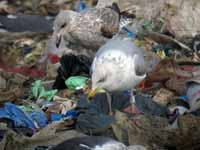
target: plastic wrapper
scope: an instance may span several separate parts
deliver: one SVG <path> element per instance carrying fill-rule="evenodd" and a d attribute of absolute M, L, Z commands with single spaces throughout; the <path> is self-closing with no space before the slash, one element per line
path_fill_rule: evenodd
<path fill-rule="evenodd" d="M 57 90 L 45 90 L 45 89 L 42 85 L 41 80 L 37 80 L 33 85 L 32 90 L 32 94 L 35 98 L 39 99 L 42 98 L 48 100 L 46 101 L 51 101 L 56 93 L 57 93 Z"/>
<path fill-rule="evenodd" d="M 79 76 L 73 76 L 75 77 L 71 77 L 66 80 L 65 83 L 68 88 L 72 90 L 76 90 L 84 88 L 86 85 L 86 81 L 89 79 L 87 77 Z"/>

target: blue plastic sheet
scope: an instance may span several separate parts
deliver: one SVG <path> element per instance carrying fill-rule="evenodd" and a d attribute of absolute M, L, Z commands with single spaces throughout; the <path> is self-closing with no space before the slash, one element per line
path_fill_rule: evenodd
<path fill-rule="evenodd" d="M 47 124 L 47 119 L 44 113 L 40 112 L 34 112 L 30 114 L 27 114 L 24 112 L 19 108 L 15 105 L 11 103 L 5 103 L 3 108 L 0 108 L 0 118 L 4 118 L 11 119 L 16 127 L 25 127 L 33 129 L 37 129 L 35 128 L 39 127 L 41 128 L 46 126 Z"/>
<path fill-rule="evenodd" d="M 87 8 L 85 1 L 81 0 L 80 0 L 77 5 L 75 9 L 75 11 L 80 12 Z"/>
<path fill-rule="evenodd" d="M 51 121 L 53 122 L 54 121 L 58 121 L 64 118 L 74 118 L 78 117 L 78 111 L 76 110 L 69 110 L 69 111 L 65 113 L 67 114 L 61 115 L 63 114 L 52 113 L 51 116 Z"/>
<path fill-rule="evenodd" d="M 42 128 L 46 126 L 48 122 L 48 121 L 44 113 L 42 112 L 34 112 L 29 115 L 31 118 L 31 119 L 35 121 L 40 128 Z"/>

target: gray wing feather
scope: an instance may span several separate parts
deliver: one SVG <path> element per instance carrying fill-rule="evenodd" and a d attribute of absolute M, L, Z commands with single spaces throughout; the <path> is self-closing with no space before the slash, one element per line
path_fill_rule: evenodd
<path fill-rule="evenodd" d="M 146 72 L 146 66 L 143 56 L 139 55 L 136 54 L 134 57 L 135 70 L 136 74 L 136 75 L 141 76 L 145 74 Z"/>

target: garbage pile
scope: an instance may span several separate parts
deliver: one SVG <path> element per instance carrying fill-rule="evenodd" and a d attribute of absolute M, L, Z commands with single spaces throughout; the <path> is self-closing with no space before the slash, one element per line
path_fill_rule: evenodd
<path fill-rule="evenodd" d="M 167 150 L 171 149 L 182 150 L 199 150 L 200 128 L 200 48 L 199 19 L 200 2 L 196 0 L 150 0 L 112 0 L 108 1 L 104 0 L 79 0 L 75 1 L 63 0 L 39 0 L 35 1 L 23 0 L 12 1 L 4 0 L 0 2 L 0 124 L 0 150 L 66 150 L 70 149 L 115 150 Z"/>

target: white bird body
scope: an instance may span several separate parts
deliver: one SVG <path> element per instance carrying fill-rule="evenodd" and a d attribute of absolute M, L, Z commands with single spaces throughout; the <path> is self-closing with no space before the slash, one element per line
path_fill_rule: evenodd
<path fill-rule="evenodd" d="M 120 142 L 119 142 L 107 137 L 95 136 L 89 136 L 87 137 L 78 137 L 70 139 L 67 140 L 61 143 L 54 147 L 50 148 L 50 150 L 146 150 L 146 148 L 140 145 L 137 145 L 127 146 Z"/>
<path fill-rule="evenodd" d="M 98 88 L 102 88 L 110 92 L 116 91 L 120 91 L 129 90 L 133 88 L 143 80 L 146 76 L 146 71 L 144 59 L 143 55 L 140 49 L 136 46 L 129 40 L 121 39 L 113 39 L 109 41 L 103 46 L 97 52 L 92 65 L 92 88 L 94 89 Z"/>

